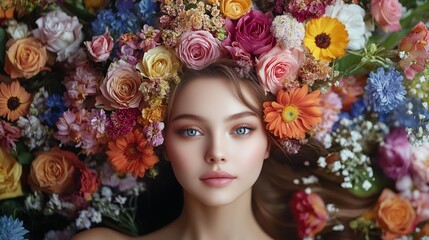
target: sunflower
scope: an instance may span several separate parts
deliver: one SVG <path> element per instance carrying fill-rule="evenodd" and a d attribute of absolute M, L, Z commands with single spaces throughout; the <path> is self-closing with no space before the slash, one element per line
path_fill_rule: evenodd
<path fill-rule="evenodd" d="M 133 129 L 135 130 L 118 138 L 108 143 L 108 150 L 106 153 L 110 162 L 117 172 L 122 173 L 130 173 L 136 177 L 144 177 L 145 171 L 154 167 L 154 164 L 158 162 L 159 160 L 157 156 L 154 152 L 153 147 L 149 144 L 142 131 L 138 129 Z"/>
<path fill-rule="evenodd" d="M 322 112 L 319 106 L 320 98 L 319 100 L 320 91 L 318 90 L 308 93 L 308 86 L 304 85 L 302 88 L 298 88 L 288 92 L 281 90 L 277 92 L 277 101 L 268 102 L 264 102 L 263 106 L 264 108 L 264 121 L 267 122 L 266 128 L 276 136 L 281 139 L 286 137 L 288 138 L 301 139 L 305 138 L 305 133 L 309 131 L 321 121 Z"/>
<path fill-rule="evenodd" d="M 348 33 L 344 24 L 334 18 L 328 17 L 323 17 L 318 19 L 313 19 L 306 24 L 306 32 L 304 40 L 304 44 L 312 53 L 316 60 L 323 60 L 330 61 L 336 58 L 342 57 L 345 53 L 345 49 L 347 46 L 349 41 L 348 37 Z"/>
<path fill-rule="evenodd" d="M 31 95 L 23 87 L 22 88 L 17 80 L 8 85 L 4 83 L 0 83 L 0 116 L 6 116 L 8 121 L 13 121 L 17 120 L 21 116 L 26 115 L 29 109 L 31 102 Z"/>

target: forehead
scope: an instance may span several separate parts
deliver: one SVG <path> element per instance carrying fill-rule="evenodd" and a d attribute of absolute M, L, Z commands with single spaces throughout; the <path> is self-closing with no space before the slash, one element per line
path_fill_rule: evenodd
<path fill-rule="evenodd" d="M 180 89 L 172 103 L 171 117 L 173 117 L 180 114 L 187 113 L 206 116 L 208 118 L 212 118 L 221 115 L 223 117 L 226 115 L 231 115 L 243 111 L 252 111 L 239 97 L 235 88 L 233 81 L 228 79 L 209 77 L 192 79 L 188 82 Z M 250 87 L 240 81 L 239 87 L 245 99 L 252 105 L 257 106 L 256 96 L 251 92 Z"/>

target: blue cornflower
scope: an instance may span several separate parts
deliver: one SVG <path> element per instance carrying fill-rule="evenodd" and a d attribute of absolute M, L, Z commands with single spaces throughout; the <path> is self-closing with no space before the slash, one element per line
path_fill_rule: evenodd
<path fill-rule="evenodd" d="M 152 0 L 142 0 L 138 3 L 137 7 L 139 15 L 144 22 L 149 25 L 153 26 L 155 23 L 157 6 L 155 2 Z"/>
<path fill-rule="evenodd" d="M 116 2 L 116 9 L 119 11 L 127 11 L 132 9 L 134 4 L 134 1 L 130 0 L 119 0 L 117 1 Z"/>
<path fill-rule="evenodd" d="M 0 240 L 20 240 L 24 239 L 24 235 L 28 233 L 28 232 L 23 226 L 23 222 L 18 220 L 13 219 L 11 216 L 7 217 L 6 216 L 2 216 L 1 218 L 0 216 Z"/>
<path fill-rule="evenodd" d="M 47 110 L 39 115 L 39 118 L 43 124 L 45 124 L 51 127 L 55 126 L 55 125 L 57 121 L 63 114 L 67 109 L 61 95 L 57 94 L 51 94 L 46 100 L 46 102 Z"/>
<path fill-rule="evenodd" d="M 365 88 L 366 92 L 366 97 L 372 109 L 376 112 L 389 112 L 404 101 L 406 92 L 404 86 L 402 85 L 403 77 L 398 71 L 393 68 L 389 68 L 386 72 L 383 68 L 378 68 L 376 72 L 371 72 L 367 80 L 367 84 Z"/>
<path fill-rule="evenodd" d="M 92 32 L 94 36 L 101 35 L 106 31 L 106 27 L 111 28 L 112 24 L 115 20 L 115 16 L 111 8 L 106 10 L 103 10 L 98 13 L 96 18 L 91 24 Z"/>
<path fill-rule="evenodd" d="M 362 98 L 357 100 L 352 104 L 351 111 L 351 117 L 353 118 L 364 114 L 367 107 L 367 104 Z"/>
<path fill-rule="evenodd" d="M 416 98 L 408 98 L 403 101 L 403 103 L 389 114 L 388 119 L 389 124 L 393 126 L 398 126 L 398 125 L 403 127 L 416 129 L 421 126 L 425 126 L 429 121 L 429 111 L 425 108 L 420 99 Z"/>

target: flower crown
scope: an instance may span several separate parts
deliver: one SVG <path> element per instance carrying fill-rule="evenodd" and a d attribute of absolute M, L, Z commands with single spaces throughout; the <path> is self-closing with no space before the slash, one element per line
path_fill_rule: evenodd
<path fill-rule="evenodd" d="M 28 194 L 25 202 L 27 211 L 42 211 L 45 216 L 58 212 L 69 217 L 80 211 L 74 227 L 88 228 L 105 216 L 120 222 L 136 233 L 136 223 L 128 219 L 134 207 L 127 207 L 144 188 L 145 177 L 158 175 L 156 167 L 163 142 L 164 119 L 169 95 L 179 81 L 181 68 L 201 69 L 222 58 L 232 59 L 239 65 L 238 74 L 245 78 L 250 71 L 255 71 L 262 90 L 273 95 L 275 100 L 263 103 L 265 127 L 287 152 L 293 154 L 311 138 L 323 143 L 328 154 L 319 158 L 318 167 L 341 178 L 341 186 L 357 196 L 373 196 L 388 186 L 385 181 L 397 181 L 395 201 L 407 206 L 407 211 L 415 213 L 401 232 L 389 227 L 388 218 L 375 214 L 367 214 L 355 222 L 354 228 L 369 232 L 374 225 L 382 229 L 383 236 L 409 235 L 416 225 L 429 219 L 427 213 L 418 211 L 426 208 L 429 197 L 428 182 L 429 127 L 428 92 L 429 32 L 425 23 L 415 21 L 425 14 L 429 3 L 403 1 L 404 7 L 396 0 L 346 1 L 320 0 L 262 1 L 265 6 L 259 6 L 249 0 L 135 0 L 119 0 L 112 4 L 101 1 L 65 1 L 61 4 L 46 0 L 37 3 L 2 1 L 0 5 L 0 42 L 6 49 L 4 56 L 4 70 L 7 75 L 0 78 L 0 156 L 0 172 L 13 169 L 1 175 L 7 176 L 7 181 L 0 180 L 0 200 Z M 323 202 L 313 193 L 297 193 L 294 201 L 300 237 L 310 237 L 320 232 L 298 221 L 302 209 L 322 209 Z M 384 202 L 392 193 L 387 190 L 380 195 L 379 202 Z M 310 185 L 317 182 L 312 178 L 296 180 Z M 21 185 L 22 173 L 28 173 L 27 184 Z M 52 165 L 58 166 L 59 175 L 48 171 Z M 326 223 L 327 215 L 324 211 L 318 220 Z M 378 203 L 373 212 L 382 209 Z"/>

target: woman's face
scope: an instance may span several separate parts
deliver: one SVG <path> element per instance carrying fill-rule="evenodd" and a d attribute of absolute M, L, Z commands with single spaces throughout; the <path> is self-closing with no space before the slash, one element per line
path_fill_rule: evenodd
<path fill-rule="evenodd" d="M 199 78 L 188 82 L 180 91 L 174 100 L 166 134 L 166 145 L 167 157 L 171 162 L 176 177 L 186 193 L 208 206 L 218 206 L 231 203 L 244 193 L 249 191 L 259 176 L 264 161 L 269 155 L 269 145 L 262 121 L 254 112 L 242 102 L 236 94 L 232 81 L 216 78 Z M 254 105 L 258 105 L 246 85 L 242 84 L 241 88 L 245 97 Z"/>

